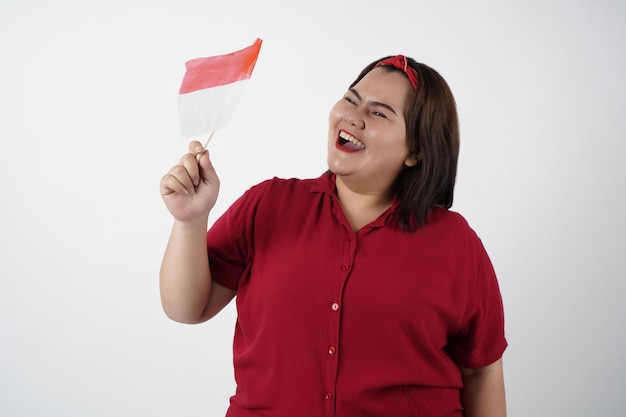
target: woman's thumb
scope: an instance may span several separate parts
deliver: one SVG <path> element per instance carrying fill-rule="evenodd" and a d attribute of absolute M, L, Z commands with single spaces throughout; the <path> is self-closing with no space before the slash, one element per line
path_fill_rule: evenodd
<path fill-rule="evenodd" d="M 199 158 L 198 162 L 200 173 L 201 178 L 209 182 L 217 182 L 218 178 L 209 156 L 209 152 L 205 149 L 200 155 L 199 153 Z"/>

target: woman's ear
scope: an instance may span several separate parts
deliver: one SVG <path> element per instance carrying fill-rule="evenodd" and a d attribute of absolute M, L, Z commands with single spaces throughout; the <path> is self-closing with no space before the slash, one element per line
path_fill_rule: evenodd
<path fill-rule="evenodd" d="M 416 155 L 412 154 L 408 155 L 404 162 L 404 165 L 408 167 L 412 167 L 416 165 L 422 158 L 422 154 L 421 152 Z"/>

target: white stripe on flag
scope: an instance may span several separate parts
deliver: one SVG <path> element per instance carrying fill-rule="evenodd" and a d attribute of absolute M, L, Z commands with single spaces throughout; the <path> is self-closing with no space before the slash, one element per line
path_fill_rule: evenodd
<path fill-rule="evenodd" d="M 182 135 L 184 139 L 201 139 L 200 136 L 206 136 L 208 132 L 214 131 L 226 126 L 233 111 L 237 104 L 244 89 L 247 84 L 248 80 L 243 80 L 228 84 L 199 90 L 184 94 L 179 94 L 179 109 Z"/>

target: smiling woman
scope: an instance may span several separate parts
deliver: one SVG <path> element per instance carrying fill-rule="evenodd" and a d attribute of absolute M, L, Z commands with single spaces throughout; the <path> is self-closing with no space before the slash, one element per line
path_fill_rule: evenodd
<path fill-rule="evenodd" d="M 461 215 L 451 211 L 459 143 L 455 103 L 447 84 L 436 71 L 401 55 L 380 59 L 367 66 L 329 112 L 328 171 L 316 179 L 269 179 L 249 189 L 207 230 L 208 216 L 217 198 L 220 183 L 209 157 L 198 142 L 191 142 L 188 154 L 161 179 L 161 194 L 175 221 L 161 268 L 161 293 L 164 310 L 171 319 L 192 324 L 210 319 L 236 296 L 238 314 L 233 353 L 237 389 L 227 415 L 231 417 L 327 416 L 505 416 L 505 404 L 501 356 L 505 349 L 503 309 L 495 271 L 480 240 Z"/>
<path fill-rule="evenodd" d="M 337 102 L 330 112 L 329 127 L 328 165 L 331 172 L 337 175 L 336 184 L 339 196 L 346 211 L 351 212 L 352 199 L 356 197 L 358 205 L 359 196 L 366 195 L 377 200 L 372 200 L 374 210 L 363 211 L 364 206 L 355 207 L 355 214 L 359 213 L 360 220 L 353 225 L 353 229 L 357 229 L 373 220 L 390 207 L 393 200 L 392 187 L 402 168 L 416 165 L 416 156 L 410 153 L 406 132 L 405 114 L 413 90 L 407 78 L 401 72 L 389 71 L 382 67 L 375 69 L 368 73 Z M 348 138 L 362 146 L 342 146 L 342 136 Z M 369 216 L 364 216 L 367 211 Z"/>

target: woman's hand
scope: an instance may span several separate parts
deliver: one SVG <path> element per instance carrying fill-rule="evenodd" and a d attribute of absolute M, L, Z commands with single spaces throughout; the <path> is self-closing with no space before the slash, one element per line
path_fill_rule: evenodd
<path fill-rule="evenodd" d="M 189 143 L 189 152 L 182 157 L 178 165 L 172 167 L 166 175 L 162 177 L 160 184 L 161 195 L 167 208 L 176 220 L 183 222 L 192 222 L 196 220 L 206 220 L 217 199 L 219 191 L 219 179 L 209 158 L 208 151 L 202 151 L 202 145 L 196 141 Z"/>

